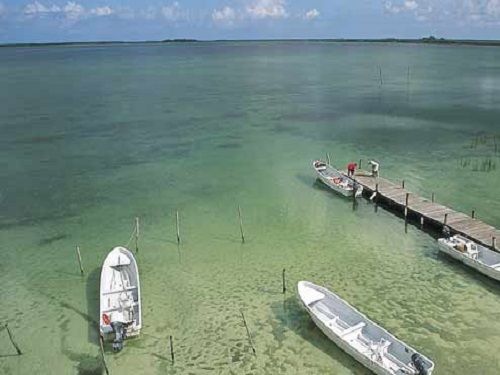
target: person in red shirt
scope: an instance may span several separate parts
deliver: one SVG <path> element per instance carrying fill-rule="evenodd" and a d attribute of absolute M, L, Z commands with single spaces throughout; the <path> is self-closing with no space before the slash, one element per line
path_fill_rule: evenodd
<path fill-rule="evenodd" d="M 357 167 L 357 163 L 354 163 L 352 162 L 347 165 L 347 169 L 348 175 L 349 177 L 353 176 Z"/>

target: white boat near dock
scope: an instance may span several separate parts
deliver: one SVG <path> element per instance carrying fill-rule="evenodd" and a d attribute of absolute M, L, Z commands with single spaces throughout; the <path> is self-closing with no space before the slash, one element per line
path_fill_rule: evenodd
<path fill-rule="evenodd" d="M 358 197 L 362 195 L 363 187 L 351 178 L 347 176 L 327 163 L 320 160 L 313 161 L 313 167 L 315 170 L 319 179 L 327 186 L 336 192 L 344 196 L 351 197 Z"/>
<path fill-rule="evenodd" d="M 442 238 L 438 239 L 438 246 L 440 251 L 445 253 L 460 261 L 464 264 L 493 279 L 500 281 L 500 253 L 496 252 L 474 242 L 460 235 L 455 235 L 448 238 Z"/>
<path fill-rule="evenodd" d="M 107 256 L 102 266 L 100 284 L 100 332 L 104 339 L 113 339 L 113 350 L 120 351 L 123 347 L 123 340 L 130 336 L 135 336 L 139 334 L 142 326 L 141 308 L 139 275 L 136 261 L 131 251 L 123 247 L 115 247 Z"/>
<path fill-rule="evenodd" d="M 434 368 L 434 363 L 429 359 L 404 343 L 365 316 L 334 293 L 325 288 L 306 281 L 299 281 L 298 286 L 298 294 L 301 302 L 315 323 L 327 337 L 343 350 L 376 374 L 381 375 L 430 375 Z"/>

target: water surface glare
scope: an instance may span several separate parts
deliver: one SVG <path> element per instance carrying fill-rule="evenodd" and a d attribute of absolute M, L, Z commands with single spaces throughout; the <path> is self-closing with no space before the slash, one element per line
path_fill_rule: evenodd
<path fill-rule="evenodd" d="M 402 219 L 361 199 L 353 211 L 353 203 L 329 192 L 316 183 L 309 163 L 327 152 L 339 167 L 352 160 L 378 158 L 383 176 L 404 181 L 410 190 L 429 197 L 433 191 L 438 201 L 469 214 L 473 208 L 480 219 L 500 227 L 500 153 L 495 153 L 495 142 L 500 142 L 500 48 L 481 47 L 303 42 L 222 42 L 209 43 L 23 48 L 0 48 L 0 249 L 1 321 L 8 322 L 24 355 L 17 357 L 5 331 L 0 332 L 0 374 L 102 374 L 97 335 L 99 267 L 111 247 L 128 242 L 135 215 L 142 221 L 138 258 L 141 279 L 144 328 L 140 338 L 128 341 L 121 354 L 106 353 L 110 374 L 369 374 L 366 370 L 325 338 L 296 301 L 295 283 L 303 279 L 327 286 L 403 340 L 432 358 L 436 364 L 435 374 L 499 374 L 500 363 L 500 286 L 438 253 L 435 239 L 411 225 L 406 232 Z M 252 353 L 239 310 L 243 310 L 257 351 Z M 74 245 L 80 245 L 86 276 L 79 275 Z M 175 209 L 180 211 L 181 246 L 176 246 Z M 241 205 L 246 242 L 241 244 L 237 205 Z M 175 364 L 170 363 L 169 335 L 174 336 Z M 282 268 L 286 268 L 288 292 L 282 295 Z"/>

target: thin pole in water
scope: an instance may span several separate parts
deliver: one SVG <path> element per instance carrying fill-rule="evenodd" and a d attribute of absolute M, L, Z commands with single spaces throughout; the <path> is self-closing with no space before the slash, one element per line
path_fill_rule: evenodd
<path fill-rule="evenodd" d="M 22 355 L 23 354 L 16 342 L 15 342 L 12 334 L 8 326 L 8 323 L 5 324 L 5 329 L 6 329 L 10 340 L 12 344 L 16 350 L 16 351 L 18 355 Z"/>
<path fill-rule="evenodd" d="M 174 364 L 174 352 L 173 341 L 173 337 L 171 334 L 169 338 L 170 342 L 170 348 L 172 364 Z"/>
<path fill-rule="evenodd" d="M 244 315 L 243 310 L 240 309 L 241 314 L 247 334 L 248 338 L 250 344 L 254 355 L 256 356 L 256 351 L 253 342 L 248 326 Z"/>
<path fill-rule="evenodd" d="M 327 162 L 330 166 L 331 165 L 329 153 L 327 151 L 326 156 Z"/>
<path fill-rule="evenodd" d="M 402 184 L 401 185 L 403 190 L 405 187 L 405 180 L 402 180 Z"/>
<path fill-rule="evenodd" d="M 472 210 L 471 216 L 473 220 L 474 218 L 475 220 L 475 210 Z"/>
<path fill-rule="evenodd" d="M 492 239 L 492 247 L 495 251 L 496 247 L 496 237 L 493 236 Z"/>
<path fill-rule="evenodd" d="M 404 214 L 405 218 L 406 218 L 408 214 L 408 210 L 409 198 L 410 193 L 406 193 L 405 205 Z"/>
<path fill-rule="evenodd" d="M 380 85 L 383 85 L 382 70 L 380 65 L 378 66 L 379 70 L 379 73 Z"/>
<path fill-rule="evenodd" d="M 420 219 L 420 223 L 422 229 L 424 226 L 424 216 L 421 216 Z"/>
<path fill-rule="evenodd" d="M 139 222 L 139 217 L 136 217 L 135 220 L 135 238 L 136 254 L 139 250 L 138 244 L 140 231 Z"/>
<path fill-rule="evenodd" d="M 176 227 L 177 241 L 178 245 L 180 242 L 180 231 L 179 216 L 179 212 L 180 211 L 176 210 Z"/>
<path fill-rule="evenodd" d="M 433 191 L 431 198 L 431 202 L 434 203 L 435 199 L 435 194 Z"/>
<path fill-rule="evenodd" d="M 79 246 L 77 244 L 76 248 L 77 258 L 79 263 L 80 271 L 82 276 L 84 275 L 84 271 L 82 265 L 82 260 Z"/>
<path fill-rule="evenodd" d="M 360 159 L 359 162 L 358 168 L 361 169 L 362 167 L 362 159 Z"/>
<path fill-rule="evenodd" d="M 240 205 L 238 205 L 238 209 L 239 221 L 241 235 L 242 243 L 245 243 L 245 238 L 243 228 L 242 217 Z"/>
<path fill-rule="evenodd" d="M 107 375 L 109 375 L 109 371 L 106 363 L 104 351 L 104 340 L 102 334 L 100 334 L 99 337 L 101 353 L 101 358 L 104 369 Z"/>
<path fill-rule="evenodd" d="M 287 293 L 286 292 L 286 278 L 285 274 L 286 270 L 287 269 L 283 268 L 282 273 L 282 286 L 283 294 Z"/>
<path fill-rule="evenodd" d="M 447 224 L 448 214 L 449 213 L 445 213 L 444 216 L 444 225 L 446 225 Z"/>

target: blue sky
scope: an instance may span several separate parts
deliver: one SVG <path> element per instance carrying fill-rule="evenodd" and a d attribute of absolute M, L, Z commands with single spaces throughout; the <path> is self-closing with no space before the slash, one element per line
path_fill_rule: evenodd
<path fill-rule="evenodd" d="M 289 0 L 179 0 L 175 1 L 93 0 L 0 0 L 0 43 L 17 42 L 74 41 L 101 40 L 157 40 L 173 38 L 220 39 L 304 38 L 381 38 L 385 37 L 418 38 L 432 34 L 443 38 L 500 39 L 500 0 Z"/>

